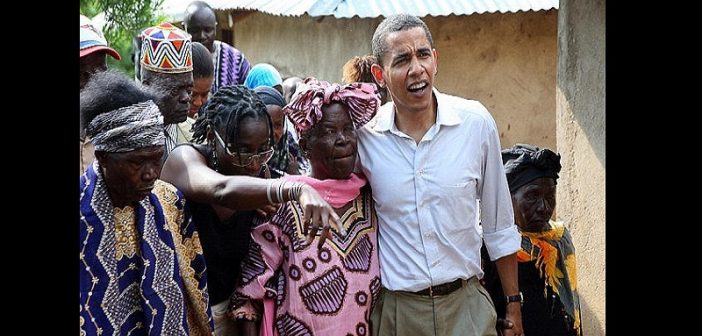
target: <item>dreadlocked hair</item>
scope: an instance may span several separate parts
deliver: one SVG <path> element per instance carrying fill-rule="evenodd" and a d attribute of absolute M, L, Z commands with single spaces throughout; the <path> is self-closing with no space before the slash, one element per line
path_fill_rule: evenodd
<path fill-rule="evenodd" d="M 193 136 L 191 141 L 194 143 L 203 143 L 206 139 L 208 126 L 215 130 L 220 129 L 224 126 L 225 134 L 220 134 L 225 142 L 229 143 L 230 136 L 233 137 L 234 148 L 238 148 L 239 128 L 242 119 L 249 117 L 257 120 L 264 118 L 267 120 L 269 133 L 268 136 L 270 146 L 274 145 L 272 120 L 264 104 L 255 92 L 242 85 L 228 86 L 220 88 L 208 101 L 207 104 L 193 126 Z"/>

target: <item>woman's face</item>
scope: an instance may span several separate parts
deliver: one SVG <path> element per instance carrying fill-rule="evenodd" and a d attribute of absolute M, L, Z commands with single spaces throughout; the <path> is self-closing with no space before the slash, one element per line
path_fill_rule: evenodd
<path fill-rule="evenodd" d="M 211 87 L 213 82 L 213 77 L 203 77 L 201 78 L 194 79 L 194 83 L 192 91 L 192 98 L 188 115 L 191 118 L 195 118 L 200 108 L 208 101 Z"/>
<path fill-rule="evenodd" d="M 268 122 L 266 118 L 262 118 L 244 117 L 239 124 L 239 132 L 238 141 L 235 141 L 233 132 L 225 136 L 226 132 L 225 126 L 218 128 L 214 140 L 219 172 L 226 175 L 238 175 L 259 176 L 264 166 L 272 154 L 272 145 L 269 140 L 270 132 Z M 228 148 L 228 152 L 223 146 L 224 142 Z M 234 147 L 236 143 L 239 147 Z"/>
<path fill-rule="evenodd" d="M 312 130 L 307 141 L 301 140 L 301 146 L 308 151 L 308 155 L 312 168 L 312 176 L 318 179 L 347 179 L 353 171 L 357 154 L 357 136 L 346 106 L 340 103 L 334 103 L 322 106 L 323 118 Z"/>
<path fill-rule="evenodd" d="M 512 193 L 512 198 L 515 220 L 516 224 L 524 231 L 533 232 L 540 232 L 549 229 L 549 221 L 554 211 L 556 204 L 556 186 L 554 178 L 542 177 L 534 180 L 522 186 Z"/>
<path fill-rule="evenodd" d="M 272 105 L 268 104 L 270 105 L 266 105 L 266 109 L 271 117 L 272 121 L 274 136 L 274 143 L 278 143 L 283 135 L 284 128 L 285 122 L 285 117 L 281 107 L 277 105 Z"/>

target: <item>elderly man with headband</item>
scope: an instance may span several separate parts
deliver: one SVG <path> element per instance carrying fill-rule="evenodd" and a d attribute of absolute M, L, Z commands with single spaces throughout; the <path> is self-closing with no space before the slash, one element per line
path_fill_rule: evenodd
<path fill-rule="evenodd" d="M 173 334 L 184 335 L 211 335 L 212 323 L 206 287 L 205 267 L 198 235 L 186 209 L 183 196 L 174 186 L 158 179 L 161 168 L 164 149 L 163 119 L 154 101 L 146 101 L 97 115 L 89 124 L 86 131 L 95 146 L 96 159 L 80 178 L 80 326 L 82 334 L 94 335 L 99 334 L 113 335 L 133 333 L 153 335 Z"/>

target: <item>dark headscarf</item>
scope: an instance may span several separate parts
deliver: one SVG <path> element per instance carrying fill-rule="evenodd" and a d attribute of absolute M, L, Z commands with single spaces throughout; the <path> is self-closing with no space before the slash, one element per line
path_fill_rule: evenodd
<path fill-rule="evenodd" d="M 271 87 L 265 86 L 260 86 L 256 88 L 255 87 L 254 91 L 264 103 L 266 105 L 276 105 L 282 107 L 286 106 L 285 100 L 281 93 L 277 90 Z"/>
<path fill-rule="evenodd" d="M 502 151 L 502 158 L 510 192 L 514 192 L 522 186 L 538 178 L 545 177 L 553 178 L 556 184 L 558 175 L 561 169 L 560 156 L 549 149 L 540 149 L 536 146 L 525 144 L 517 144 L 512 147 Z"/>

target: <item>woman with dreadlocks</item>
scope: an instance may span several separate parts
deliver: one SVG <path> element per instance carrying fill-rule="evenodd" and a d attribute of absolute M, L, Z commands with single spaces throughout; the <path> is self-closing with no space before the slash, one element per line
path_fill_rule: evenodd
<path fill-rule="evenodd" d="M 207 280 L 216 334 L 222 335 L 236 332 L 234 323 L 226 317 L 225 310 L 240 273 L 240 263 L 247 251 L 250 238 L 250 229 L 255 220 L 255 213 L 249 210 L 268 207 L 266 211 L 273 211 L 272 205 L 293 200 L 303 203 L 305 218 L 318 225 L 328 226 L 339 222 L 339 217 L 314 189 L 304 183 L 259 179 L 266 174 L 266 164 L 272 155 L 273 135 L 271 120 L 264 104 L 253 91 L 241 86 L 229 86 L 218 89 L 193 126 L 193 143 L 180 145 L 170 154 L 163 167 L 161 178 L 173 184 L 182 191 L 189 203 L 200 237 L 208 270 Z"/>

